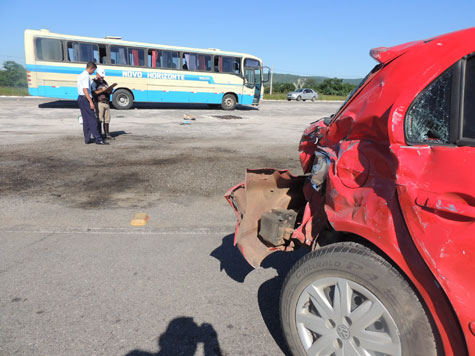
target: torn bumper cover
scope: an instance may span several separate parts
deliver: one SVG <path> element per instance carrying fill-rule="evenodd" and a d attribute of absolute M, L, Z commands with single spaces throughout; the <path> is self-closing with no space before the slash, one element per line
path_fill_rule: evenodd
<path fill-rule="evenodd" d="M 225 197 L 235 211 L 238 221 L 236 229 L 234 242 L 250 265 L 254 267 L 259 267 L 263 259 L 276 250 L 283 250 L 295 226 L 297 214 L 301 214 L 306 204 L 306 200 L 304 196 L 303 187 L 306 181 L 307 176 L 292 176 L 288 170 L 264 169 L 247 169 L 245 182 L 237 185 L 226 192 Z M 272 239 L 269 235 L 269 230 L 278 232 Z M 266 219 L 261 220 L 263 214 Z"/>

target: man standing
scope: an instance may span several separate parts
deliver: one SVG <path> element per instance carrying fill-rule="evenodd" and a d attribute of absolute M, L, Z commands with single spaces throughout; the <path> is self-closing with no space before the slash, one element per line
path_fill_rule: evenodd
<path fill-rule="evenodd" d="M 78 103 L 83 120 L 83 128 L 85 143 L 87 144 L 91 143 L 90 135 L 92 134 L 95 140 L 95 143 L 103 145 L 107 143 L 102 138 L 97 129 L 97 120 L 94 111 L 94 104 L 91 97 L 91 84 L 90 75 L 94 72 L 97 67 L 94 62 L 88 62 L 85 69 L 78 77 L 77 83 L 78 91 Z"/>
<path fill-rule="evenodd" d="M 94 101 L 96 105 L 97 115 L 99 121 L 98 124 L 98 130 L 101 135 L 101 124 L 103 124 L 105 138 L 109 139 L 113 139 L 110 135 L 109 127 L 110 121 L 110 91 L 108 90 L 109 86 L 105 79 L 105 72 L 103 68 L 97 68 L 96 73 L 96 77 L 93 81 L 91 87 Z"/>

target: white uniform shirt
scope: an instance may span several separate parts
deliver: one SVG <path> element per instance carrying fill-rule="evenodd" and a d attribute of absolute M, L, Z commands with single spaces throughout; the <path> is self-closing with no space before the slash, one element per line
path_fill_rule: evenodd
<path fill-rule="evenodd" d="M 83 90 L 84 88 L 88 89 L 89 94 L 91 97 L 91 82 L 90 75 L 85 69 L 78 77 L 77 81 L 78 95 L 80 95 L 84 96 L 84 92 Z"/>

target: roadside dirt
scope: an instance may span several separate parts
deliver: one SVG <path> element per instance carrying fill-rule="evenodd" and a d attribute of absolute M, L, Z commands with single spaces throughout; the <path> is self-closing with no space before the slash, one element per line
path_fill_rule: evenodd
<path fill-rule="evenodd" d="M 246 167 L 267 167 L 288 168 L 290 163 L 298 173 L 296 159 L 292 162 L 285 158 L 278 159 L 279 155 L 273 147 L 250 156 L 226 147 L 226 142 L 213 142 L 207 145 L 201 142 L 185 141 L 182 137 L 161 139 L 155 136 L 121 135 L 107 147 L 93 145 L 84 145 L 79 136 L 63 137 L 59 139 L 36 142 L 19 146 L 3 146 L 0 164 L 0 195 L 51 203 L 59 204 L 69 207 L 88 209 L 136 207 L 143 208 L 153 205 L 157 200 L 181 197 L 209 197 L 222 196 L 227 189 L 243 180 Z M 281 156 L 288 157 L 288 153 Z"/>

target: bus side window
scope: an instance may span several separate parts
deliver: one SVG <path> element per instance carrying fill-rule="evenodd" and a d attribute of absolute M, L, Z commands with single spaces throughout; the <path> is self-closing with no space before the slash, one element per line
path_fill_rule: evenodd
<path fill-rule="evenodd" d="M 63 59 L 63 46 L 61 41 L 55 39 L 37 38 L 36 41 L 36 55 L 39 60 L 43 60 L 60 61 Z"/>
<path fill-rule="evenodd" d="M 153 68 L 160 67 L 158 60 L 159 51 L 157 50 L 149 50 L 148 53 L 148 66 Z"/>
<path fill-rule="evenodd" d="M 106 46 L 104 45 L 99 45 L 99 53 L 100 63 L 105 64 L 107 64 L 107 57 Z"/>
<path fill-rule="evenodd" d="M 209 55 L 199 55 L 197 56 L 198 62 L 198 70 L 206 71 L 210 71 L 211 69 L 211 56 Z"/>
<path fill-rule="evenodd" d="M 82 62 L 88 62 L 90 61 L 97 62 L 98 52 L 98 46 L 93 44 L 87 43 L 80 43 L 79 46 L 79 54 L 80 56 L 79 61 Z"/>
<path fill-rule="evenodd" d="M 133 48 L 129 48 L 128 51 L 129 61 L 128 61 L 130 65 L 135 66 L 143 66 L 145 61 L 144 58 L 144 51 L 143 49 Z"/>
<path fill-rule="evenodd" d="M 68 42 L 67 45 L 68 56 L 68 60 L 71 62 L 75 62 L 79 61 L 79 44 L 76 42 Z"/>
<path fill-rule="evenodd" d="M 188 70 L 188 63 L 187 65 L 189 58 L 189 54 L 183 54 L 182 61 L 182 69 L 187 70 Z M 187 57 L 188 55 L 188 59 Z"/>
<path fill-rule="evenodd" d="M 220 71 L 227 73 L 232 73 L 239 74 L 241 73 L 240 68 L 240 59 L 235 57 L 223 57 L 223 61 L 222 70 Z"/>
<path fill-rule="evenodd" d="M 168 52 L 169 56 L 167 62 L 167 68 L 179 69 L 179 53 L 177 52 Z M 168 64 L 169 62 L 169 66 Z"/>
<path fill-rule="evenodd" d="M 127 59 L 127 54 L 126 56 L 127 49 L 124 47 L 115 46 L 111 46 L 110 49 L 110 53 L 111 63 L 114 64 L 122 65 L 126 65 L 128 64 Z"/>
<path fill-rule="evenodd" d="M 183 69 L 188 70 L 197 70 L 198 68 L 198 55 L 194 53 L 183 53 Z"/>
<path fill-rule="evenodd" d="M 217 72 L 222 72 L 223 70 L 223 57 L 221 56 L 215 56 L 214 59 L 214 71 Z"/>
<path fill-rule="evenodd" d="M 179 66 L 179 57 L 178 52 L 168 51 L 160 51 L 160 63 L 163 68 L 177 69 Z"/>
<path fill-rule="evenodd" d="M 222 72 L 224 72 L 228 73 L 233 71 L 232 66 L 231 58 L 229 57 L 224 57 L 223 60 Z"/>
<path fill-rule="evenodd" d="M 234 58 L 234 72 L 235 74 L 239 74 L 241 73 L 240 66 L 240 60 L 238 58 Z"/>

